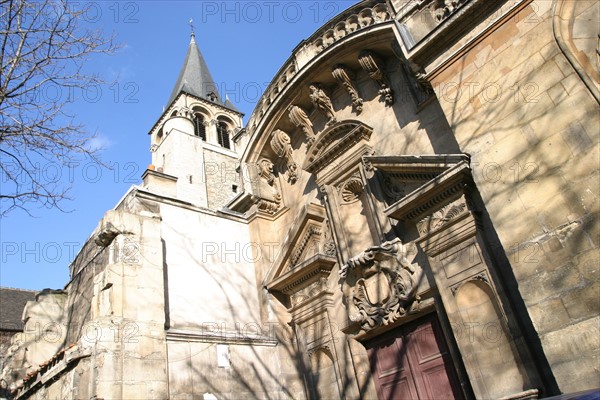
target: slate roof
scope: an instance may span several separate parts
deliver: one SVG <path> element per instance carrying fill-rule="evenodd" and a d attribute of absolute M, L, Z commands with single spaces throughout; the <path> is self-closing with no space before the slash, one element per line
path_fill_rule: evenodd
<path fill-rule="evenodd" d="M 0 330 L 23 330 L 22 316 L 24 308 L 27 302 L 35 300 L 36 291 L 0 287 Z"/>
<path fill-rule="evenodd" d="M 176 83 L 168 102 L 170 104 L 178 94 L 182 91 L 201 98 L 209 99 L 208 94 L 212 92 L 216 95 L 216 101 L 221 102 L 217 86 L 214 81 L 202 54 L 199 49 L 196 43 L 194 34 L 192 33 L 188 50 L 183 65 Z"/>
<path fill-rule="evenodd" d="M 215 82 L 209 70 L 205 60 L 197 45 L 194 33 L 192 33 L 190 42 L 187 53 L 176 83 L 171 94 L 167 104 L 171 104 L 180 92 L 184 92 L 189 94 L 217 104 L 239 113 L 239 111 L 227 97 L 223 102 L 218 90 L 218 86 Z M 212 92 L 213 97 L 209 96 Z"/>

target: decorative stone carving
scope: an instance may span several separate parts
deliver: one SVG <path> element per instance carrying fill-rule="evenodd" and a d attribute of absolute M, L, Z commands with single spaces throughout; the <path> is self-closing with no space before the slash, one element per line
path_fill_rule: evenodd
<path fill-rule="evenodd" d="M 380 3 L 371 8 L 365 8 L 360 10 L 356 13 L 350 15 L 345 20 L 341 21 L 332 29 L 328 30 L 315 40 L 310 46 L 316 55 L 337 41 L 351 33 L 361 29 L 366 28 L 375 24 L 382 23 L 390 20 L 391 16 L 386 4 Z"/>
<path fill-rule="evenodd" d="M 295 105 L 291 105 L 289 108 L 289 118 L 292 123 L 297 127 L 301 128 L 308 140 L 309 147 L 315 141 L 316 137 L 312 127 L 312 123 L 307 115 L 303 109 Z"/>
<path fill-rule="evenodd" d="M 290 137 L 283 131 L 278 129 L 273 132 L 270 144 L 274 152 L 281 158 L 285 160 L 288 172 L 288 180 L 292 185 L 297 181 L 298 175 L 297 169 L 298 169 L 297 165 L 294 161 L 292 155 L 292 150 Z"/>
<path fill-rule="evenodd" d="M 380 87 L 379 94 L 384 97 L 385 102 L 387 106 L 391 106 L 394 102 L 393 90 L 390 88 L 390 84 L 381 67 L 381 62 L 375 53 L 370 50 L 363 50 L 359 55 L 359 62 L 361 66 L 369 75 L 371 79 L 375 80 Z"/>
<path fill-rule="evenodd" d="M 318 83 L 314 83 L 309 86 L 311 92 L 309 96 L 314 106 L 321 112 L 327 116 L 328 120 L 326 124 L 328 126 L 336 122 L 335 113 L 332 103 L 330 99 Z"/>
<path fill-rule="evenodd" d="M 445 19 L 458 8 L 458 7 L 467 0 L 435 0 L 430 3 L 430 9 L 438 22 L 440 22 Z"/>
<path fill-rule="evenodd" d="M 308 299 L 315 297 L 321 293 L 328 290 L 327 278 L 322 276 L 320 278 L 310 285 L 296 292 L 290 296 L 290 299 L 292 307 L 298 306 Z"/>
<path fill-rule="evenodd" d="M 364 191 L 364 186 L 361 178 L 359 173 L 352 174 L 353 175 L 340 185 L 338 189 L 344 203 L 347 204 L 351 203 L 357 200 Z"/>
<path fill-rule="evenodd" d="M 417 222 L 417 227 L 420 234 L 422 235 L 428 232 L 436 230 L 444 225 L 453 219 L 467 211 L 467 205 L 464 197 L 463 197 L 443 207 L 439 210 Z"/>
<path fill-rule="evenodd" d="M 370 159 L 368 159 L 368 156 L 371 154 L 366 154 L 366 155 L 362 157 L 362 161 L 365 171 L 370 172 L 374 172 L 374 167 Z"/>
<path fill-rule="evenodd" d="M 269 86 L 258 103 L 256 109 L 247 124 L 247 128 L 250 134 L 253 134 L 260 121 L 266 114 L 271 104 L 273 99 L 277 97 L 277 93 L 283 92 L 300 69 L 304 66 L 306 61 L 299 63 L 299 59 L 309 60 L 315 57 L 329 46 L 342 39 L 346 36 L 356 31 L 369 28 L 374 25 L 386 23 L 390 21 L 391 15 L 386 3 L 379 3 L 371 7 L 366 7 L 352 14 L 337 24 L 334 30 L 328 30 L 311 42 L 306 44 L 299 50 L 295 52 L 296 57 L 291 57 L 287 64 L 285 64 Z"/>
<path fill-rule="evenodd" d="M 351 120 L 349 121 L 342 121 L 320 133 L 314 145 L 308 151 L 302 168 L 311 173 L 317 173 L 328 166 L 338 158 L 358 144 L 366 144 L 370 138 L 372 132 L 372 128 L 360 122 Z M 371 150 L 366 148 L 364 154 Z"/>
<path fill-rule="evenodd" d="M 258 176 L 258 198 L 257 203 L 258 209 L 269 214 L 273 214 L 279 210 L 281 203 L 281 196 L 275 175 L 273 173 L 273 164 L 269 159 L 263 158 L 257 162 Z"/>
<path fill-rule="evenodd" d="M 335 242 L 333 238 L 333 234 L 332 230 L 331 225 L 328 219 L 324 223 L 325 228 L 323 236 L 323 243 L 322 247 L 323 249 L 323 253 L 328 256 L 335 257 L 337 253 Z"/>
<path fill-rule="evenodd" d="M 333 67 L 332 73 L 333 77 L 343 85 L 346 90 L 350 95 L 352 99 L 352 103 L 353 107 L 357 114 L 359 114 L 362 112 L 363 104 L 363 100 L 360 96 L 357 89 L 353 83 L 354 75 L 352 71 L 341 63 Z"/>
<path fill-rule="evenodd" d="M 340 274 L 344 287 L 349 288 L 349 296 L 350 320 L 360 323 L 362 331 L 368 331 L 380 326 L 391 324 L 407 313 L 413 301 L 417 299 L 416 290 L 422 275 L 422 268 L 416 263 L 412 263 L 417 254 L 417 246 L 413 243 L 404 244 L 397 238 L 379 245 L 371 247 L 357 256 L 351 259 L 341 267 Z"/>
<path fill-rule="evenodd" d="M 184 117 L 189 119 L 193 119 L 193 111 L 187 107 L 183 106 L 184 107 L 179 108 L 176 113 L 177 116 Z"/>
<path fill-rule="evenodd" d="M 382 177 L 382 182 L 381 187 L 384 195 L 389 204 L 392 204 L 398 201 L 406 195 L 405 188 L 406 185 L 402 183 L 402 181 L 394 177 L 393 174 L 382 172 L 380 172 Z"/>
<path fill-rule="evenodd" d="M 466 283 L 472 281 L 480 281 L 484 282 L 489 285 L 490 285 L 490 281 L 488 276 L 486 272 L 484 271 L 483 271 L 479 273 L 450 287 L 451 292 L 455 297 L 457 292 L 460 288 L 462 286 Z"/>
<path fill-rule="evenodd" d="M 318 226 L 310 225 L 302 238 L 299 242 L 290 259 L 291 268 L 293 269 L 300 261 L 303 261 L 302 256 L 305 255 L 305 251 L 312 243 L 312 248 L 315 254 L 319 252 L 319 243 L 321 235 L 321 230 Z"/>

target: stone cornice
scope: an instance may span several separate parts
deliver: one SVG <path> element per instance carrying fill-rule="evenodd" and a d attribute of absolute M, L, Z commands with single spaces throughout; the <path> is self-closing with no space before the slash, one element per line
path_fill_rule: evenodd
<path fill-rule="evenodd" d="M 399 220 L 405 220 L 416 221 L 446 204 L 456 199 L 462 195 L 466 185 L 471 181 L 471 175 L 469 165 L 465 160 L 450 168 L 393 204 L 384 211 L 387 216 Z"/>
<path fill-rule="evenodd" d="M 305 287 L 320 277 L 327 277 L 337 261 L 335 257 L 328 256 L 321 254 L 317 254 L 296 266 L 292 269 L 274 280 L 267 286 L 268 290 L 280 292 L 284 294 L 289 295 Z"/>
<path fill-rule="evenodd" d="M 278 343 L 277 339 L 268 336 L 251 334 L 239 332 L 222 331 L 202 330 L 198 331 L 194 330 L 184 330 L 170 329 L 166 331 L 167 341 L 190 342 L 242 345 L 267 346 L 272 347 L 276 346 Z M 257 325 L 254 321 L 251 325 Z"/>

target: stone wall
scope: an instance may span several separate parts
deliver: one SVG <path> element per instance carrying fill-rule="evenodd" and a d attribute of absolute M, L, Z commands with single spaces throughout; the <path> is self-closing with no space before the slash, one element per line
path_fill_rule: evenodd
<path fill-rule="evenodd" d="M 237 156 L 231 151 L 217 147 L 213 145 L 205 145 L 203 150 L 204 156 L 204 174 L 202 178 L 205 182 L 209 209 L 216 210 L 220 209 L 226 205 L 234 196 L 242 191 L 242 185 L 240 182 L 240 175 L 236 170 L 239 164 Z"/>
<path fill-rule="evenodd" d="M 545 1 L 508 2 L 484 23 L 472 30 L 469 43 L 465 38 L 438 56 L 428 71 L 436 94 L 462 151 L 471 154 L 475 182 L 511 265 L 522 297 L 561 390 L 567 392 L 595 387 L 597 381 L 598 343 L 597 315 L 599 311 L 598 261 L 599 230 L 598 205 L 598 104 L 558 46 L 553 33 L 553 2 Z M 582 19 L 589 29 L 590 18 L 598 17 L 598 4 L 594 2 L 579 2 L 578 11 L 587 15 Z M 575 22 L 574 33 L 580 26 Z"/>

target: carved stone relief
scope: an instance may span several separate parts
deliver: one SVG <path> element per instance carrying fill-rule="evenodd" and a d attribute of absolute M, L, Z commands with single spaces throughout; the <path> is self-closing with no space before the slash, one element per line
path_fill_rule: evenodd
<path fill-rule="evenodd" d="M 327 291 L 327 277 L 320 277 L 319 279 L 310 285 L 294 293 L 290 296 L 291 302 L 292 307 L 298 306 L 307 300 L 318 295 L 323 292 Z"/>
<path fill-rule="evenodd" d="M 269 214 L 274 214 L 279 210 L 281 203 L 281 195 L 275 175 L 273 173 L 273 163 L 268 159 L 264 158 L 257 161 L 258 179 L 258 195 L 256 200 L 257 202 L 258 209 Z"/>
<path fill-rule="evenodd" d="M 294 268 L 299 262 L 303 261 L 313 255 L 317 254 L 319 251 L 319 244 L 321 236 L 321 228 L 315 225 L 310 225 L 307 229 L 304 235 L 298 243 L 296 247 L 291 256 L 290 261 L 291 268 Z M 309 253 L 312 249 L 312 254 L 307 254 L 307 250 Z"/>
<path fill-rule="evenodd" d="M 412 263 L 417 254 L 417 246 L 413 243 L 404 244 L 398 238 L 369 248 L 343 265 L 340 271 L 340 276 L 347 293 L 350 319 L 361 324 L 361 330 L 366 332 L 383 325 L 391 324 L 407 313 L 416 297 L 416 290 L 422 275 L 422 268 L 416 263 Z"/>
<path fill-rule="evenodd" d="M 338 186 L 341 197 L 344 204 L 348 204 L 353 202 L 357 200 L 364 191 L 364 186 L 361 178 L 359 173 L 357 172 L 345 181 Z"/>
<path fill-rule="evenodd" d="M 309 96 L 314 106 L 329 119 L 326 124 L 328 126 L 336 122 L 335 113 L 331 100 L 319 84 L 314 83 L 309 86 L 310 93 Z"/>
<path fill-rule="evenodd" d="M 465 197 L 462 197 L 457 200 L 446 205 L 439 210 L 417 222 L 417 227 L 420 234 L 422 235 L 439 228 L 458 216 L 468 211 Z"/>
<path fill-rule="evenodd" d="M 279 157 L 284 159 L 286 163 L 287 169 L 288 180 L 292 185 L 297 181 L 298 177 L 298 169 L 297 165 L 293 159 L 292 154 L 292 149 L 290 137 L 283 131 L 278 129 L 273 132 L 270 144 L 272 149 Z"/>
<path fill-rule="evenodd" d="M 453 12 L 463 3 L 467 0 L 435 0 L 430 3 L 429 8 L 437 21 L 440 22 L 445 19 Z"/>
<path fill-rule="evenodd" d="M 394 102 L 394 96 L 387 77 L 383 71 L 381 66 L 382 64 L 376 54 L 370 50 L 362 50 L 359 55 L 359 62 L 362 68 L 368 73 L 370 78 L 376 81 L 380 88 L 379 93 L 384 99 L 387 106 L 391 106 Z"/>
<path fill-rule="evenodd" d="M 329 220 L 327 219 L 324 223 L 324 232 L 322 240 L 322 245 L 321 246 L 323 253 L 327 256 L 335 257 L 337 253 L 336 246 L 333 236 L 333 234 Z"/>
<path fill-rule="evenodd" d="M 332 74 L 335 79 L 342 84 L 351 97 L 352 103 L 353 108 L 357 114 L 361 114 L 363 107 L 363 100 L 360 96 L 357 89 L 354 84 L 353 81 L 355 77 L 352 71 L 347 67 L 341 64 L 337 64 L 332 70 Z"/>
<path fill-rule="evenodd" d="M 383 172 L 380 172 L 382 182 L 381 187 L 388 204 L 392 204 L 396 202 L 406 195 L 406 184 L 402 181 L 394 178 L 392 174 L 387 174 Z"/>
<path fill-rule="evenodd" d="M 327 47 L 351 33 L 378 23 L 386 22 L 391 18 L 390 13 L 385 3 L 378 3 L 374 7 L 361 9 L 358 13 L 351 14 L 346 20 L 340 22 L 332 29 L 325 32 L 322 36 L 317 38 L 310 46 L 315 54 L 313 56 L 324 50 Z"/>
<path fill-rule="evenodd" d="M 308 140 L 308 146 L 312 145 L 316 138 L 315 134 L 313 130 L 313 125 L 309 118 L 303 109 L 295 105 L 291 105 L 289 108 L 289 118 L 292 123 L 297 127 L 301 128 Z"/>
<path fill-rule="evenodd" d="M 187 107 L 181 107 L 177 112 L 177 116 L 186 117 L 184 118 L 192 119 L 193 115 L 193 111 Z"/>

